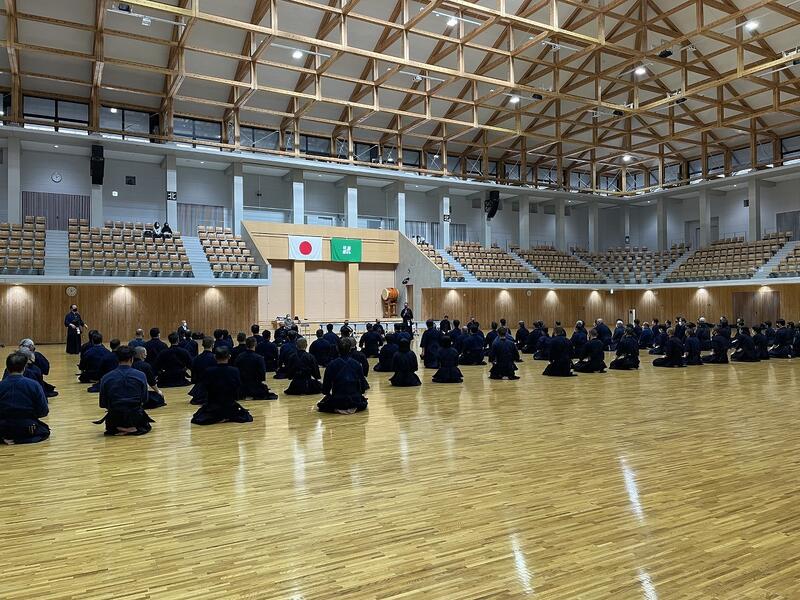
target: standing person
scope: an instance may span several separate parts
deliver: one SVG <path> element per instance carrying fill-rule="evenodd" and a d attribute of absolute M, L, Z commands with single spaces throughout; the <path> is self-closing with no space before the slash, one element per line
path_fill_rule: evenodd
<path fill-rule="evenodd" d="M 441 320 L 439 325 L 439 329 L 443 335 L 447 334 L 451 329 L 451 323 L 449 319 L 448 315 L 444 315 L 443 319 Z"/>
<path fill-rule="evenodd" d="M 410 329 L 414 318 L 413 311 L 409 307 L 408 303 L 406 301 L 403 308 L 400 313 L 400 316 L 403 321 L 404 328 Z"/>
<path fill-rule="evenodd" d="M 67 354 L 80 354 L 81 344 L 81 335 L 82 331 L 86 326 L 79 312 L 77 304 L 72 304 L 69 311 L 64 318 L 64 324 L 67 329 L 66 350 Z"/>
<path fill-rule="evenodd" d="M 186 333 L 190 333 L 190 329 L 186 320 L 182 320 L 178 328 L 177 327 L 177 332 L 182 339 Z"/>
<path fill-rule="evenodd" d="M 49 410 L 47 400 L 39 383 L 23 375 L 30 358 L 23 353 L 16 352 L 9 355 L 6 360 L 7 378 L 0 382 L 0 443 L 11 444 L 37 443 L 47 439 L 50 434 L 50 428 L 39 419 L 48 415 Z"/>

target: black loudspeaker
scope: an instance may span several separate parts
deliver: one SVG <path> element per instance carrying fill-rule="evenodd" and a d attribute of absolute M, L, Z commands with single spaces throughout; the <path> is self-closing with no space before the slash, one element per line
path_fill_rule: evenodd
<path fill-rule="evenodd" d="M 98 145 L 92 145 L 91 149 L 90 170 L 93 185 L 102 185 L 104 178 L 104 150 L 102 146 Z"/>
<path fill-rule="evenodd" d="M 488 194 L 484 204 L 484 208 L 487 215 L 487 220 L 491 220 L 496 214 L 499 208 L 500 197 L 499 196 L 499 191 L 493 190 L 488 192 Z"/>

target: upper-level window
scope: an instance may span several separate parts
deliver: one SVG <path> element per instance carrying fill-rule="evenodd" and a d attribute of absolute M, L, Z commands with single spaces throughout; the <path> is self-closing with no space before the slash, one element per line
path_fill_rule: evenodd
<path fill-rule="evenodd" d="M 221 122 L 204 120 L 186 117 L 175 116 L 173 119 L 173 129 L 175 137 L 189 138 L 195 140 L 217 142 L 221 142 L 222 136 L 222 127 Z"/>
<path fill-rule="evenodd" d="M 117 132 L 122 132 L 121 134 L 103 133 L 103 137 L 118 138 L 127 139 L 137 141 L 149 141 L 151 116 L 149 113 L 116 107 L 102 106 L 100 109 L 100 128 L 104 130 L 111 130 Z"/>
<path fill-rule="evenodd" d="M 27 120 L 38 121 L 34 123 L 28 123 L 24 126 L 30 128 L 88 135 L 89 115 L 89 109 L 88 104 L 64 100 L 32 96 L 25 96 L 23 103 L 23 117 Z M 83 128 L 77 128 L 73 126 L 83 126 Z"/>
<path fill-rule="evenodd" d="M 278 150 L 280 145 L 280 133 L 276 130 L 264 129 L 248 126 L 240 126 L 240 146 L 250 148 Z"/>

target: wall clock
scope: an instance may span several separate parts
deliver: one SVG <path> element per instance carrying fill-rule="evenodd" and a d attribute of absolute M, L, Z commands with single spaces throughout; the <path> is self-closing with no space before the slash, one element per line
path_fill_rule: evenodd
<path fill-rule="evenodd" d="M 60 172 L 56 171 L 54 172 L 53 172 L 51 176 L 51 180 L 55 183 L 60 183 L 62 180 L 62 175 Z"/>
<path fill-rule="evenodd" d="M 66 295 L 69 297 L 74 297 L 76 296 L 78 292 L 77 288 L 73 286 L 70 286 L 66 288 Z"/>

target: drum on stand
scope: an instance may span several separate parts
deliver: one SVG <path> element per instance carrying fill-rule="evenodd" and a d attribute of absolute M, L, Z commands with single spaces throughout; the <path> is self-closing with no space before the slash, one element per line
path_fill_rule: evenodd
<path fill-rule="evenodd" d="M 395 288 L 384 288 L 381 293 L 381 297 L 383 308 L 384 318 L 393 318 L 397 316 L 397 302 L 399 298 L 399 291 Z"/>
<path fill-rule="evenodd" d="M 399 291 L 395 288 L 384 288 L 381 293 L 381 297 L 384 302 L 392 302 L 396 303 L 399 298 Z"/>

